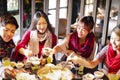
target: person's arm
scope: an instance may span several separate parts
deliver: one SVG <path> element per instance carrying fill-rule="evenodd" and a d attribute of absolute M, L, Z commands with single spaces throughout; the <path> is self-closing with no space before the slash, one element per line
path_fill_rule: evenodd
<path fill-rule="evenodd" d="M 68 46 L 70 35 L 69 33 L 64 39 L 64 40 L 56 45 L 53 49 L 55 53 L 59 52 L 63 52 L 66 53 L 68 49 Z"/>
<path fill-rule="evenodd" d="M 26 56 L 27 57 L 29 57 L 33 55 L 31 50 L 26 49 L 24 48 L 20 48 L 19 51 L 19 53 Z"/>
<path fill-rule="evenodd" d="M 78 62 L 79 64 L 85 66 L 83 67 L 91 68 L 91 69 L 96 67 L 100 62 L 100 60 L 98 59 L 94 61 L 87 60 L 83 58 L 78 58 Z"/>
<path fill-rule="evenodd" d="M 120 74 L 120 68 L 117 72 L 117 74 Z"/>
<path fill-rule="evenodd" d="M 16 52 L 18 52 L 23 55 L 26 55 L 23 53 L 27 53 L 25 52 L 27 51 L 25 47 L 27 46 L 30 38 L 30 31 L 29 30 L 27 31 L 26 32 L 19 43 L 17 44 L 16 48 Z"/>
<path fill-rule="evenodd" d="M 81 65 L 88 68 L 94 68 L 100 63 L 99 59 L 94 61 L 91 61 L 84 58 L 78 55 L 75 55 L 77 54 L 73 52 L 68 56 L 67 61 L 69 62 L 73 62 L 73 63 Z"/>
<path fill-rule="evenodd" d="M 52 34 L 52 48 L 56 45 L 58 40 L 56 35 L 54 34 Z"/>
<path fill-rule="evenodd" d="M 19 53 L 24 55 L 25 51 L 25 49 L 24 48 L 20 48 L 18 51 Z"/>
<path fill-rule="evenodd" d="M 106 50 L 107 52 L 108 46 L 107 46 L 103 48 L 97 55 L 94 60 L 91 61 L 84 58 L 80 56 L 75 54 L 74 52 L 70 54 L 72 55 L 68 56 L 67 61 L 70 61 L 76 64 L 78 64 L 88 68 L 95 68 L 103 59 L 104 61 Z"/>
<path fill-rule="evenodd" d="M 45 55 L 49 55 L 49 53 L 51 54 L 55 54 L 59 52 L 64 52 L 65 53 L 70 52 L 66 49 L 68 49 L 68 41 L 70 36 L 69 35 L 65 37 L 64 40 L 55 46 L 54 45 L 53 49 L 49 48 L 43 48 L 43 50 L 46 54 L 48 51 L 48 54 Z"/>

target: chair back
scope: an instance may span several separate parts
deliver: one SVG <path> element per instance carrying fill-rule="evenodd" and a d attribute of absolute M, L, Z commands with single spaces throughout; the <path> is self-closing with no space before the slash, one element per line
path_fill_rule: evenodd
<path fill-rule="evenodd" d="M 66 32 L 67 20 L 66 18 L 60 18 L 59 20 L 58 33 L 59 35 L 58 36 L 62 38 L 64 38 L 66 36 Z"/>
<path fill-rule="evenodd" d="M 94 45 L 94 47 L 92 52 L 89 58 L 87 59 L 92 60 L 93 60 L 96 55 L 98 51 L 98 44 L 95 40 Z"/>

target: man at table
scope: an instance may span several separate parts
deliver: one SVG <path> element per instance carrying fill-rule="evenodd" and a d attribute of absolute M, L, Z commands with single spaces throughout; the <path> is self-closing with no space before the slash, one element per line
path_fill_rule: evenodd
<path fill-rule="evenodd" d="M 13 35 L 14 37 L 15 32 L 18 28 L 19 26 L 16 19 L 14 17 L 10 15 L 5 15 L 7 16 L 3 15 L 5 16 L 1 16 L 0 27 L 0 60 L 1 60 L 5 57 L 9 57 L 10 58 L 12 51 L 15 47 L 15 44 L 13 40 Z"/>

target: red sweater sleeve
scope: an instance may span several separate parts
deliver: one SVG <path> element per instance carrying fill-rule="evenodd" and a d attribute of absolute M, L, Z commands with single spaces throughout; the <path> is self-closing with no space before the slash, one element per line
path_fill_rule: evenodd
<path fill-rule="evenodd" d="M 30 37 L 30 30 L 26 31 L 26 32 L 23 36 L 21 40 L 17 45 L 16 47 L 16 51 L 17 51 L 21 48 L 25 48 L 26 45 L 27 47 Z"/>
<path fill-rule="evenodd" d="M 25 32 L 27 33 L 25 33 L 20 41 L 17 45 L 14 52 L 14 55 L 12 55 L 12 59 L 16 61 L 21 61 L 26 57 L 18 52 L 20 48 L 25 48 L 28 44 L 30 37 L 30 33 L 31 33 L 29 29 L 28 31 Z"/>
<path fill-rule="evenodd" d="M 52 34 L 52 49 L 57 43 L 57 36 L 54 34 Z"/>

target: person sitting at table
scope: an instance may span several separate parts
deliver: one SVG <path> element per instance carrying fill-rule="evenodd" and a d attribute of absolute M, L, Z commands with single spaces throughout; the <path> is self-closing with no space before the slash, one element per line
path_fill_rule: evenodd
<path fill-rule="evenodd" d="M 77 55 L 74 53 L 69 56 L 68 55 L 67 61 L 71 61 L 76 64 L 83 65 L 85 67 L 89 68 L 93 68 L 97 66 L 100 62 L 103 62 L 104 63 L 103 70 L 103 72 L 104 70 L 106 74 L 109 73 L 115 73 L 113 74 L 119 73 L 120 75 L 120 25 L 116 25 L 118 26 L 114 27 L 111 34 L 110 43 L 107 45 L 99 52 L 98 53 L 94 59 L 95 60 L 89 61 L 91 60 L 87 60 L 82 57 Z"/>
<path fill-rule="evenodd" d="M 16 61 L 23 61 L 23 60 L 28 58 L 32 56 L 38 56 L 36 57 L 40 58 L 42 54 L 42 48 L 46 47 L 50 47 L 51 48 L 55 46 L 57 42 L 57 38 L 55 34 L 53 33 L 51 24 L 50 23 L 47 14 L 42 11 L 37 11 L 34 15 L 33 20 L 32 18 L 32 22 L 30 26 L 29 31 L 28 29 L 24 35 L 21 40 L 16 47 L 15 52 L 14 56 L 13 54 L 13 59 Z"/>
<path fill-rule="evenodd" d="M 77 54 L 87 59 L 89 58 L 93 50 L 94 46 L 95 38 L 94 34 L 92 30 L 94 26 L 94 21 L 92 16 L 85 16 L 81 18 L 80 18 L 77 23 L 78 23 L 78 24 L 75 31 L 72 33 L 67 35 L 63 41 L 62 43 L 58 44 L 52 49 L 48 48 L 43 48 L 47 50 L 52 54 L 54 54 L 59 52 L 66 53 L 64 54 L 69 55 L 70 52 L 73 51 Z M 63 56 L 62 59 L 63 60 L 65 61 L 67 56 L 63 59 Z M 45 54 L 48 55 L 50 54 Z"/>
<path fill-rule="evenodd" d="M 15 32 L 18 28 L 19 26 L 16 19 L 12 16 L 10 15 L 3 15 L 5 16 L 1 16 L 0 27 L 0 60 L 2 60 L 2 58 L 7 57 L 9 57 L 10 58 L 12 50 L 15 48 L 15 44 L 13 40 L 13 35 L 14 37 Z"/>

